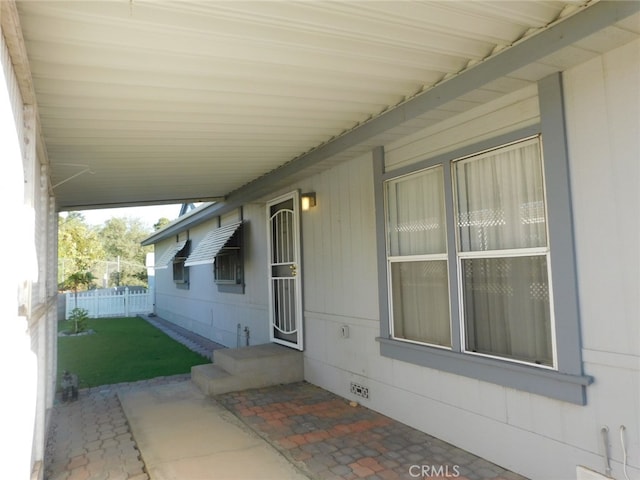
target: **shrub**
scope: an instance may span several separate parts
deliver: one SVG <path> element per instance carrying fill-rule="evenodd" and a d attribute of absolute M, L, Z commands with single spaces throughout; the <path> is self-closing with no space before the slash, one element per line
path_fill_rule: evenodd
<path fill-rule="evenodd" d="M 68 321 L 70 328 L 70 333 L 77 334 L 83 332 L 87 329 L 88 316 L 88 312 L 86 309 L 75 307 L 70 313 Z"/>

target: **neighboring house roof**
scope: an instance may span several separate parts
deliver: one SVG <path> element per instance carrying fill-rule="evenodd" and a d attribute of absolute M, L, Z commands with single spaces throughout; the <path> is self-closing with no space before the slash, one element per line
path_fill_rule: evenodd
<path fill-rule="evenodd" d="M 153 233 L 142 241 L 142 245 L 150 245 L 160 240 L 168 238 L 173 235 L 179 233 L 186 228 L 182 226 L 191 222 L 193 216 L 200 214 L 209 207 L 213 205 L 213 202 L 205 202 L 195 208 L 181 215 L 177 218 L 171 221 Z"/>
<path fill-rule="evenodd" d="M 320 170 L 533 83 L 547 75 L 585 61 L 638 37 L 639 2 L 598 2 L 580 6 L 574 2 L 340 2 L 61 2 L 2 2 L 2 24 L 14 65 L 22 66 L 20 77 L 24 98 L 35 98 L 37 119 L 43 132 L 37 146 L 48 161 L 59 210 L 214 199 L 219 202 L 200 211 L 190 221 L 199 221 L 293 181 L 305 168 Z M 25 38 L 26 52 L 16 48 L 20 34 Z"/>

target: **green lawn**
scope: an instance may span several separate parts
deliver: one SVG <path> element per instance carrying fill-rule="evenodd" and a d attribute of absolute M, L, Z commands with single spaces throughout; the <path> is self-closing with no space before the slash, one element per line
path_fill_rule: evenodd
<path fill-rule="evenodd" d="M 209 363 L 208 359 L 188 349 L 142 319 L 136 318 L 119 318 L 89 319 L 87 328 L 95 330 L 96 334 L 73 337 L 58 337 L 58 386 L 63 371 L 67 370 L 78 375 L 80 388 L 134 381 L 169 375 L 188 373 L 193 365 Z M 65 322 L 60 322 L 59 330 L 65 330 Z"/>

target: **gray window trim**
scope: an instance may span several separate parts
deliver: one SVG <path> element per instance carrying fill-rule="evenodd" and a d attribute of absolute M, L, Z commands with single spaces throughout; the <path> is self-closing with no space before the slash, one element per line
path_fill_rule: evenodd
<path fill-rule="evenodd" d="M 237 284 L 228 284 L 216 283 L 218 292 L 222 293 L 243 294 L 245 293 L 245 283 Z"/>
<path fill-rule="evenodd" d="M 374 184 L 379 281 L 380 335 L 380 355 L 406 362 L 437 369 L 581 405 L 586 405 L 586 386 L 593 382 L 593 378 L 583 374 L 582 364 L 578 298 L 567 148 L 561 74 L 557 73 L 542 79 L 538 84 L 541 123 L 537 124 L 388 172 L 384 170 L 384 147 L 377 147 L 373 153 Z M 448 232 L 455 231 L 449 166 L 452 160 L 542 133 L 542 142 L 547 200 L 549 241 L 555 303 L 554 308 L 556 326 L 557 370 L 553 370 L 464 353 L 461 348 L 457 285 L 450 285 L 452 324 L 452 350 L 447 350 L 400 341 L 390 337 L 388 287 L 385 229 L 384 181 L 444 163 L 447 223 Z M 449 261 L 450 281 L 457 282 L 457 262 Z M 454 235 L 448 235 L 449 251 L 456 252 Z"/>
<path fill-rule="evenodd" d="M 486 357 L 461 353 L 443 349 L 418 345 L 387 338 L 378 338 L 381 355 L 398 360 L 476 379 L 580 405 L 585 405 L 584 389 L 593 381 L 589 376 L 576 375 L 514 363 Z"/>

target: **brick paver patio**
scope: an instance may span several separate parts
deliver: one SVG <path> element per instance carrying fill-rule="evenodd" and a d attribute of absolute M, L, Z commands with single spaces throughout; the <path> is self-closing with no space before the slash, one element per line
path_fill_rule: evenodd
<path fill-rule="evenodd" d="M 384 480 L 426 478 L 453 478 L 475 480 L 523 480 L 523 477 L 429 435 L 359 405 L 354 407 L 346 400 L 309 383 L 300 383 L 225 394 L 214 398 L 234 413 L 255 431 L 275 446 L 291 461 L 301 462 L 314 479 L 353 479 Z"/>
<path fill-rule="evenodd" d="M 53 408 L 48 440 L 45 454 L 44 471 L 44 480 L 148 480 L 140 454 L 117 396 L 118 392 L 189 380 L 191 375 L 185 374 L 136 382 L 104 386 L 80 390 L 78 401 L 59 403 Z"/>

